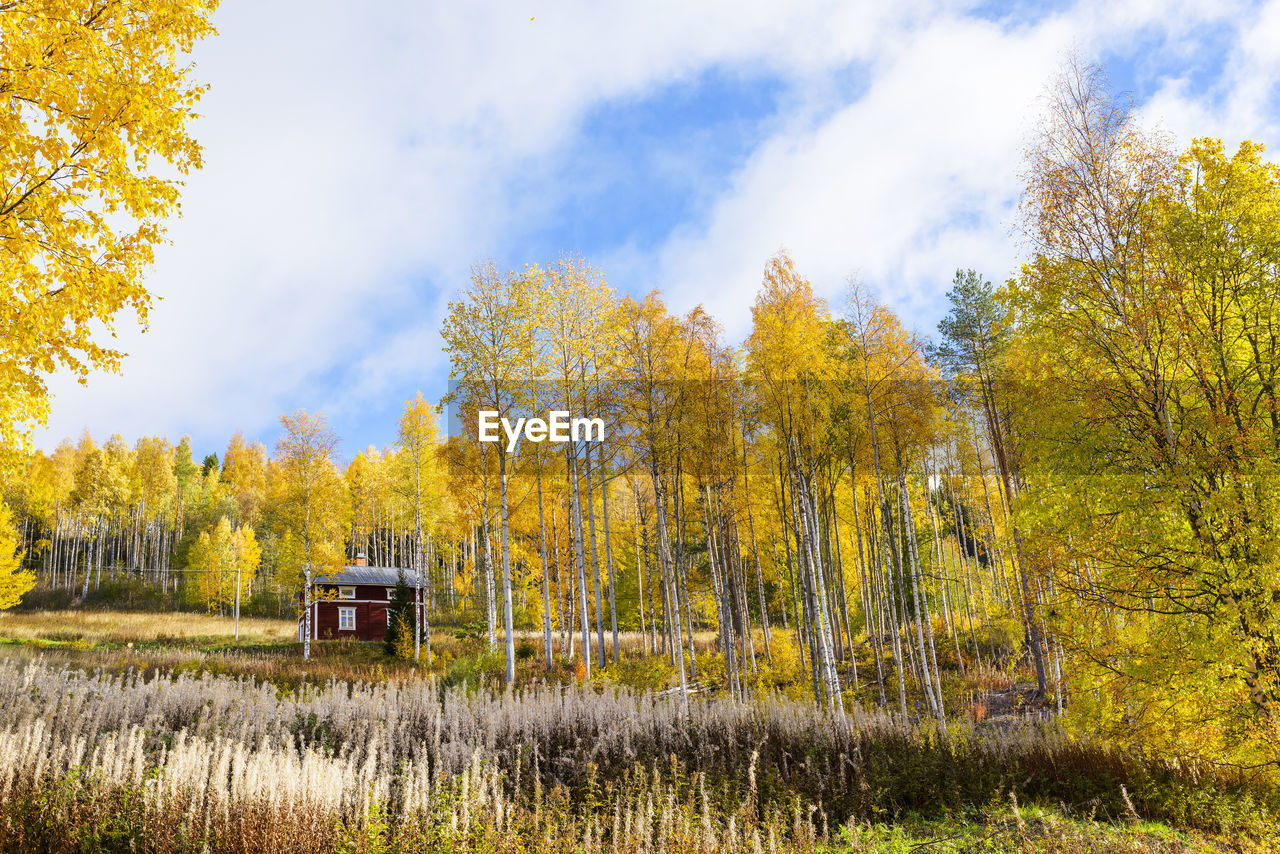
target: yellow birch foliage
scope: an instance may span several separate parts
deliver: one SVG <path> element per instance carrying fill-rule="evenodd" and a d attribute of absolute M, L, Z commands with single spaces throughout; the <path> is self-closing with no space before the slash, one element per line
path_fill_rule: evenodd
<path fill-rule="evenodd" d="M 210 19 L 216 0 L 176 3 L 148 0 L 105 3 L 94 0 L 13 0 L 0 5 L 0 455 L 0 464 L 10 463 L 33 425 L 43 423 L 50 406 L 44 377 L 61 366 L 83 381 L 91 369 L 118 369 L 122 354 L 94 340 L 96 329 L 110 333 L 117 312 L 130 307 L 145 326 L 151 297 L 142 280 L 167 218 L 178 211 L 179 176 L 201 166 L 201 149 L 186 129 L 203 88 L 194 82 L 183 57 L 199 39 L 214 32 Z"/>
<path fill-rule="evenodd" d="M 495 410 L 502 418 L 521 411 L 526 402 L 528 378 L 522 375 L 528 360 L 522 357 L 531 345 L 532 327 L 531 282 L 542 280 L 537 268 L 528 268 L 520 277 L 513 273 L 502 274 L 490 263 L 473 268 L 471 286 L 460 301 L 451 302 L 441 333 L 451 360 L 450 380 L 453 384 L 447 399 L 474 419 L 476 410 Z"/>
<path fill-rule="evenodd" d="M 35 580 L 33 573 L 21 569 L 21 554 L 19 536 L 13 525 L 10 512 L 6 504 L 0 500 L 0 610 L 6 609 L 18 604 L 22 595 L 34 586 Z"/>
<path fill-rule="evenodd" d="M 1278 307 L 1280 171 L 1250 142 L 1228 157 L 1216 140 L 1198 140 L 1178 159 L 1135 130 L 1127 114 L 1108 100 L 1095 76 L 1069 78 L 1067 99 L 1036 147 L 1025 204 L 1040 251 L 1012 290 L 1041 398 L 1028 412 L 1029 481 L 1018 502 L 1030 555 L 1053 570 L 1059 597 L 1052 615 L 1067 658 L 1072 716 L 1085 727 L 1166 755 L 1275 771 L 1280 731 L 1280 513 L 1276 487 L 1280 450 Z"/>
<path fill-rule="evenodd" d="M 239 510 L 239 522 L 249 525 L 256 524 L 266 493 L 267 456 L 265 448 L 259 443 L 247 444 L 242 433 L 237 432 L 230 441 L 223 459 L 222 479 L 229 484 Z"/>
<path fill-rule="evenodd" d="M 227 606 L 235 602 L 238 571 L 241 601 L 247 599 L 256 573 L 261 562 L 261 552 L 252 528 L 245 526 L 233 530 L 230 521 L 224 515 L 211 531 L 202 531 L 189 555 L 187 570 L 189 580 L 188 591 L 193 600 L 208 607 Z"/>
<path fill-rule="evenodd" d="M 812 285 L 796 268 L 791 258 L 781 251 L 766 263 L 760 290 L 752 308 L 752 331 L 746 342 L 746 386 L 753 392 L 760 422 L 770 428 L 782 454 L 788 458 L 800 446 L 810 447 L 815 426 L 825 413 L 825 397 L 820 390 L 831 374 L 830 349 L 827 345 L 830 316 L 826 303 L 814 293 Z"/>
<path fill-rule="evenodd" d="M 283 433 L 277 448 L 269 501 L 276 509 L 278 523 L 283 530 L 291 532 L 296 547 L 286 551 L 289 560 L 281 562 L 281 583 L 299 584 L 308 565 L 314 577 L 339 572 L 345 563 L 343 543 L 350 511 L 350 497 L 333 460 L 338 439 L 329 429 L 323 416 L 299 411 L 281 418 Z"/>
<path fill-rule="evenodd" d="M 406 497 L 411 508 L 415 507 L 420 497 L 421 524 L 424 532 L 430 532 L 435 529 L 445 510 L 444 479 L 440 471 L 440 462 L 438 454 L 439 434 L 435 407 L 425 401 L 420 391 L 414 399 L 408 400 L 399 422 L 398 453 L 395 458 L 399 479 L 398 490 Z"/>

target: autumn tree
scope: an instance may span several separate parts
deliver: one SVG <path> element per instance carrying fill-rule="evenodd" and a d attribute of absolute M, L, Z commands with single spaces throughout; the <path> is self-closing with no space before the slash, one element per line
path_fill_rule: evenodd
<path fill-rule="evenodd" d="M 833 649 L 834 641 L 827 577 L 829 571 L 818 543 L 819 535 L 812 449 L 814 422 L 812 415 L 817 387 L 827 380 L 826 324 L 829 319 L 827 308 L 785 253 L 778 253 L 766 263 L 760 292 L 752 308 L 753 329 L 747 343 L 748 377 L 762 401 L 762 418 L 767 420 L 776 437 L 781 466 L 785 474 L 783 489 L 789 496 L 789 514 L 784 514 L 784 525 L 789 523 L 799 574 L 805 617 L 808 625 L 814 696 L 834 709 L 843 703 Z"/>
<path fill-rule="evenodd" d="M 110 335 L 117 313 L 130 308 L 145 327 L 151 297 L 142 280 L 168 219 L 178 210 L 180 176 L 202 165 L 202 150 L 187 130 L 204 87 L 196 83 L 184 58 L 198 40 L 212 33 L 213 0 L 178 5 L 147 0 L 108 4 L 86 0 L 17 0 L 0 5 L 0 167 L 0 331 L 0 452 L 13 453 L 33 425 L 44 423 L 49 407 L 45 376 L 61 367 L 84 382 L 91 369 L 118 369 L 123 354 L 102 343 L 102 330 Z"/>
<path fill-rule="evenodd" d="M 648 473 L 653 492 L 655 533 L 663 592 L 664 612 L 672 617 L 667 621 L 668 646 L 677 669 L 682 698 L 687 704 L 688 686 L 681 613 L 687 614 L 688 603 L 681 600 L 677 561 L 673 553 L 669 508 L 670 483 L 668 477 L 675 423 L 680 413 L 674 394 L 680 384 L 670 382 L 679 346 L 680 329 L 675 319 L 671 317 L 657 292 L 652 292 L 639 302 L 629 298 L 623 301 L 624 328 L 621 338 L 618 383 L 625 418 L 632 434 L 637 461 Z M 584 620 L 584 643 L 590 637 Z"/>
<path fill-rule="evenodd" d="M 455 385 L 448 400 L 462 404 L 467 413 L 493 412 L 497 419 L 514 418 L 524 409 L 528 378 L 521 375 L 521 368 L 527 362 L 519 356 L 532 337 L 530 301 L 540 272 L 532 268 L 520 275 L 499 273 L 491 263 L 474 268 L 471 285 L 460 301 L 451 303 L 442 332 L 452 363 L 450 379 Z M 507 684 L 515 681 L 514 627 L 512 606 L 510 512 L 508 489 L 509 451 L 507 437 L 500 432 L 494 447 L 498 466 L 503 622 L 505 638 Z"/>
<path fill-rule="evenodd" d="M 261 551 L 252 528 L 247 526 L 233 528 L 229 519 L 224 515 L 211 530 L 202 531 L 189 553 L 186 571 L 189 578 L 187 590 L 192 600 L 209 608 L 216 608 L 221 611 L 228 607 L 232 609 L 235 622 L 235 632 L 238 639 L 240 603 L 248 594 L 261 560 Z"/>
<path fill-rule="evenodd" d="M 7 505 L 0 500 L 0 611 L 17 605 L 23 595 L 35 585 L 34 574 L 21 568 L 22 553 L 19 538 L 14 528 L 12 515 Z"/>
<path fill-rule="evenodd" d="M 81 592 L 81 599 L 88 595 L 89 584 L 95 568 L 100 582 L 106 542 L 111 522 L 128 498 L 128 482 L 125 474 L 118 466 L 118 460 L 105 450 L 99 447 L 86 434 L 77 450 L 78 463 L 75 473 L 75 486 L 70 497 L 72 506 L 87 525 L 92 552 L 86 554 L 84 579 Z"/>
<path fill-rule="evenodd" d="M 250 525 L 257 524 L 262 505 L 266 497 L 267 451 L 261 443 L 247 443 L 242 433 L 238 432 L 232 436 L 223 458 L 220 476 L 229 486 L 237 507 L 237 519 L 241 524 Z"/>
<path fill-rule="evenodd" d="M 300 542 L 295 570 L 301 575 L 303 599 L 304 658 L 309 659 L 312 628 L 312 589 L 314 576 L 336 572 L 343 564 L 342 540 L 345 526 L 346 494 L 332 458 L 338 441 L 322 416 L 301 411 L 281 417 L 283 432 L 276 450 L 277 461 L 280 467 L 277 501 L 281 506 L 284 525 Z"/>
<path fill-rule="evenodd" d="M 546 443 L 526 443 L 521 452 L 524 472 L 532 472 L 538 516 L 538 556 L 541 573 L 541 589 L 543 600 L 542 616 L 545 666 L 549 672 L 553 666 L 550 570 L 553 562 L 549 558 L 546 498 L 545 488 L 548 475 L 554 476 L 555 451 Z M 532 416 L 554 409 L 555 389 L 548 380 L 550 348 L 545 321 L 552 307 L 532 298 L 528 303 L 529 319 L 533 333 L 519 350 L 517 370 L 523 379 L 524 406 Z M 532 269 L 525 272 L 534 286 L 545 282 L 545 272 Z"/>
<path fill-rule="evenodd" d="M 745 439 L 743 424 L 747 417 L 743 403 L 749 399 L 734 350 L 721 344 L 722 328 L 703 308 L 697 306 L 683 317 L 681 382 L 685 390 L 682 426 L 678 433 L 683 459 L 681 467 L 694 481 L 701 510 L 707 574 L 715 604 L 720 645 L 725 658 L 727 683 L 732 693 L 741 695 L 748 680 L 748 665 L 753 675 L 758 670 L 748 602 L 738 501 L 746 499 L 745 488 L 739 490 L 739 477 L 746 478 L 740 448 Z"/>
<path fill-rule="evenodd" d="M 170 522 L 176 496 L 177 480 L 174 470 L 175 449 L 167 440 L 159 437 L 141 437 L 135 445 L 132 478 L 135 503 L 134 538 L 132 566 L 142 574 L 149 574 L 154 578 L 160 575 L 167 557 L 164 541 L 170 530 Z"/>
<path fill-rule="evenodd" d="M 972 270 L 957 271 L 948 298 L 950 310 L 938 325 L 941 338 L 932 354 L 939 364 L 949 370 L 956 391 L 963 400 L 972 401 L 980 413 L 999 477 L 1003 501 L 1014 502 L 1021 486 L 1020 453 L 1017 433 L 1012 422 L 1010 397 L 1015 385 L 1004 357 L 1010 344 L 1011 330 L 1008 310 L 1001 305 L 991 284 Z M 1038 601 L 1025 557 L 1020 534 L 1015 527 L 1011 533 L 1021 596 L 1021 610 L 1039 690 L 1043 693 L 1048 690 L 1047 656 Z"/>
<path fill-rule="evenodd" d="M 1014 295 L 1029 352 L 1021 368 L 1040 391 L 1028 440 L 1034 442 L 1034 485 L 1017 510 L 1034 533 L 1035 559 L 1053 570 L 1049 580 L 1059 589 L 1060 628 L 1072 667 L 1072 715 L 1094 731 L 1194 759 L 1260 767 L 1280 763 L 1280 572 L 1277 568 L 1276 474 L 1280 451 L 1275 385 L 1280 363 L 1276 341 L 1280 174 L 1251 142 L 1229 157 L 1218 140 L 1198 140 L 1179 158 L 1162 138 L 1140 129 L 1126 104 L 1112 98 L 1098 70 L 1072 66 L 1054 90 L 1048 116 L 1029 155 L 1023 208 L 1037 253 L 1018 279 Z"/>
<path fill-rule="evenodd" d="M 581 258 L 566 256 L 545 267 L 544 284 L 537 301 L 538 337 L 545 350 L 544 396 L 559 409 L 576 413 L 590 413 L 601 397 L 601 365 L 610 359 L 616 345 L 613 318 L 617 317 L 614 297 L 600 270 Z M 589 678 L 591 670 L 590 615 L 594 604 L 599 661 L 604 664 L 604 631 L 599 553 L 595 522 L 592 477 L 592 449 L 589 442 L 569 441 L 563 447 L 569 506 L 567 522 L 577 583 L 584 669 Z"/>
<path fill-rule="evenodd" d="M 436 463 L 436 449 L 438 433 L 434 409 L 418 394 L 414 399 L 407 401 L 399 423 L 398 447 L 400 451 L 401 477 L 402 488 L 412 499 L 414 510 L 415 544 L 414 553 L 414 660 L 419 659 L 421 639 L 425 636 L 427 640 L 427 661 L 431 663 L 430 624 L 422 622 L 430 616 L 423 613 L 422 600 L 423 575 L 427 558 L 424 530 L 429 529 L 434 518 L 439 511 L 440 499 L 434 495 L 439 481 Z"/>

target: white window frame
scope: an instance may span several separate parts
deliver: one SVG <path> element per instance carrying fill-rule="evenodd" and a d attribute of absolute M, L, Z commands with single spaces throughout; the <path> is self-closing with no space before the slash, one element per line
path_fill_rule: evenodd
<path fill-rule="evenodd" d="M 394 595 L 395 587 L 386 587 L 386 594 L 388 601 L 393 599 Z"/>
<path fill-rule="evenodd" d="M 386 622 L 388 629 L 391 624 L 391 615 L 392 613 L 389 607 L 385 609 L 386 617 Z"/>
<path fill-rule="evenodd" d="M 354 600 L 356 597 L 356 586 L 340 586 L 338 589 L 338 598 L 341 600 Z"/>
<path fill-rule="evenodd" d="M 356 611 L 355 607 L 338 607 L 339 624 L 338 631 L 356 631 Z"/>

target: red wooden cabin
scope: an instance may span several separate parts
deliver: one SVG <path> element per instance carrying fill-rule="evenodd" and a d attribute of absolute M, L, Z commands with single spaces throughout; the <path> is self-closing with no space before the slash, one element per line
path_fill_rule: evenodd
<path fill-rule="evenodd" d="M 362 554 L 356 558 L 356 564 L 346 566 L 342 572 L 314 578 L 312 585 L 312 640 L 347 638 L 372 641 L 383 641 L 388 624 L 388 608 L 401 569 L 391 567 L 369 567 Z M 298 632 L 299 640 L 303 640 L 305 623 L 300 615 Z M 406 579 L 413 585 L 412 570 L 405 570 Z"/>

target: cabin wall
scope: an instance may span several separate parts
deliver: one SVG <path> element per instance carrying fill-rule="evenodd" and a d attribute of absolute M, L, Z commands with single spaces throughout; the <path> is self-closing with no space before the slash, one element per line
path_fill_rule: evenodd
<path fill-rule="evenodd" d="M 313 600 L 313 640 L 354 639 L 369 641 L 383 641 L 387 627 L 387 613 L 390 602 L 389 588 L 381 585 L 344 585 L 316 584 L 317 595 Z M 338 610 L 343 607 L 355 608 L 355 630 L 339 630 L 340 616 Z M 337 599 L 339 586 L 356 586 L 355 599 Z M 299 634 L 301 638 L 302 627 L 300 619 Z"/>

